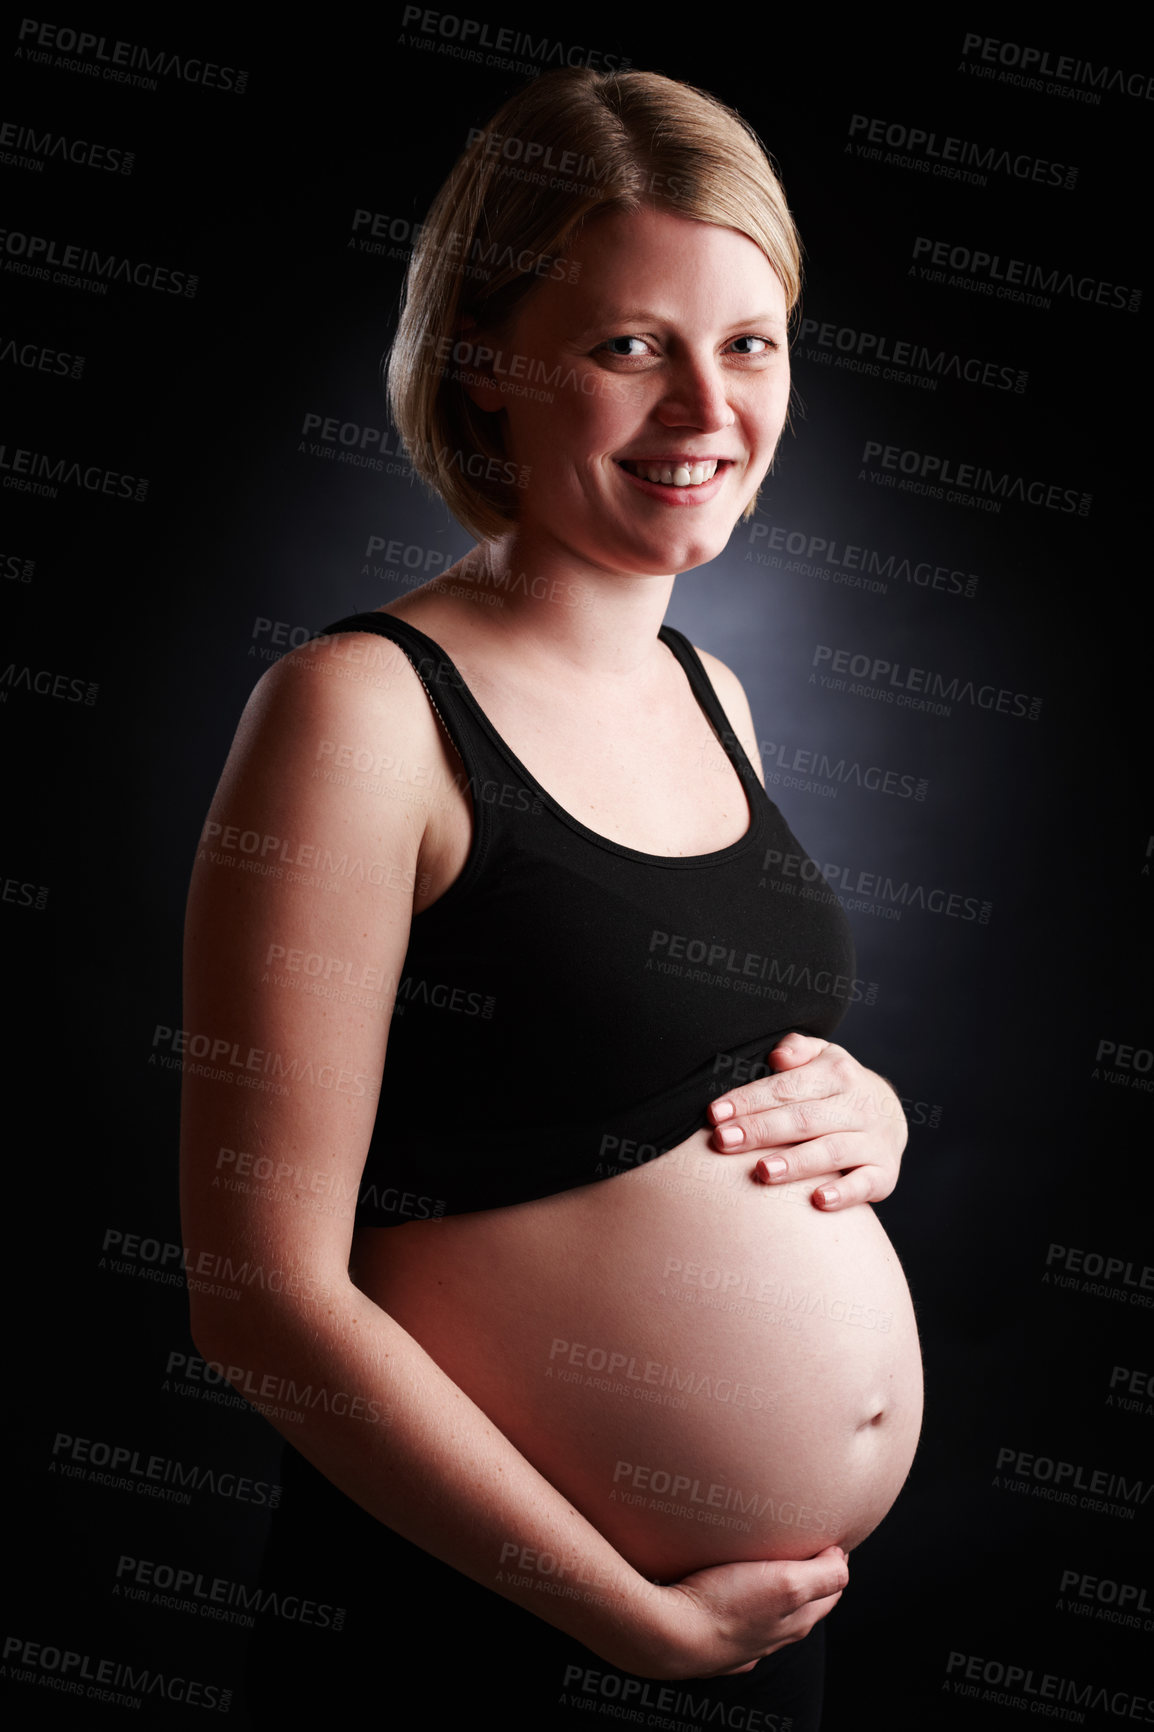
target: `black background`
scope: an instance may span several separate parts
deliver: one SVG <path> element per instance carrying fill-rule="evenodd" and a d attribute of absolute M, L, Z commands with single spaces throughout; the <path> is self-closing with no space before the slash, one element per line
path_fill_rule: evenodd
<path fill-rule="evenodd" d="M 1150 103 L 1115 88 L 1093 103 L 976 74 L 981 20 L 937 8 L 914 26 L 709 14 L 688 30 L 634 12 L 508 6 L 468 17 L 701 84 L 744 113 L 775 154 L 808 251 L 804 317 L 1028 376 L 1020 393 L 941 374 L 932 390 L 833 365 L 841 350 L 798 338 L 795 421 L 757 513 L 717 561 L 678 580 L 669 618 L 744 680 L 763 746 L 773 794 L 815 860 L 955 894 L 986 917 L 852 908 L 861 977 L 878 983 L 877 1004 L 853 1010 L 839 1038 L 901 1088 L 914 1126 L 901 1184 L 882 1212 L 917 1303 L 926 1359 L 926 1428 L 910 1482 L 883 1527 L 853 1559 L 853 1583 L 832 1620 L 827 1728 L 1014 1725 L 1015 1709 L 946 1688 L 951 1653 L 1103 1686 L 1116 1706 L 1086 1709 L 1085 1724 L 1108 1726 L 1153 1692 L 1149 1490 L 1154 1402 L 1110 1405 L 1114 1368 L 1152 1372 L 1150 1231 L 1141 1207 L 1153 1060 L 1139 949 L 1152 838 L 1141 747 L 1144 428 L 1150 375 L 1145 186 Z M 4 27 L 5 123 L 135 154 L 128 175 L 58 159 L 3 163 L 4 228 L 196 275 L 194 296 L 113 282 L 104 296 L 22 275 L 10 240 L 3 273 L 4 653 L 0 703 L 14 785 L 0 915 L 15 954 L 7 995 L 22 1027 L 30 990 L 44 988 L 47 1012 L 9 1086 L 31 1115 L 14 1143 L 11 1241 L 29 1260 L 13 1316 L 22 1513 L 33 1534 L 13 1568 L 6 1634 L 236 1687 L 244 1635 L 113 1591 L 122 1554 L 252 1579 L 268 1514 L 255 1504 L 200 1492 L 183 1508 L 58 1474 L 59 1432 L 275 1481 L 278 1440 L 250 1411 L 214 1403 L 169 1360 L 192 1352 L 183 1289 L 151 1280 L 148 1256 L 118 1274 L 105 1255 L 109 1232 L 176 1244 L 177 1071 L 157 1065 L 158 1029 L 180 1026 L 179 936 L 190 860 L 240 709 L 278 639 L 395 598 L 424 573 L 377 574 L 374 535 L 447 563 L 469 540 L 412 479 L 309 454 L 306 415 L 386 429 L 378 378 L 403 274 L 403 242 L 466 140 L 524 78 L 456 58 L 434 28 L 414 47 L 398 6 L 370 25 L 240 26 L 191 13 L 147 25 L 78 18 L 74 27 L 248 71 L 243 94 L 168 74 L 150 91 L 20 56 L 19 20 Z M 943 716 L 810 682 L 817 645 L 1042 700 L 1035 720 L 960 699 Z M 1125 309 L 1059 291 L 1042 307 L 927 279 L 912 269 L 918 236 L 1126 288 Z M 853 115 L 1077 170 L 1072 187 L 989 168 L 984 186 L 857 154 Z M 879 484 L 869 442 L 1056 486 L 1074 512 L 1004 497 L 997 512 Z M 1043 1480 L 998 1469 L 1004 1450 L 1122 1476 L 1128 1518 L 1035 1496 Z M 18 448 L 149 481 L 139 502 L 61 481 L 47 496 L 10 487 Z M 1010 38 L 1128 74 L 1154 69 L 1148 44 L 1083 24 Z M 156 1699 L 140 1714 L 13 1682 L 38 1720 L 196 1721 L 198 1710 Z M 845 565 L 789 569 L 799 535 L 895 556 L 883 589 L 852 586 Z M 1064 1571 L 1142 1590 L 1134 1626 L 1073 1614 L 1060 1585 Z M 805 767 L 804 751 L 891 773 L 923 797 L 884 793 Z M 1127 1265 L 1096 1287 L 1049 1250 L 1055 1243 Z M 355 211 L 386 217 L 398 257 L 360 250 Z M 914 567 L 975 576 L 970 595 L 919 583 Z M 42 671 L 67 676 L 58 698 L 28 686 Z"/>

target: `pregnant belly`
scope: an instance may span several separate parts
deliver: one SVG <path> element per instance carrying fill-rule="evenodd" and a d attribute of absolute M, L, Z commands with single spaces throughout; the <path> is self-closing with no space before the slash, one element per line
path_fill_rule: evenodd
<path fill-rule="evenodd" d="M 400 1322 L 542 1473 L 645 1575 L 664 1581 L 724 1560 L 804 1558 L 835 1542 L 852 1549 L 877 1525 L 897 1496 L 913 1458 L 921 1421 L 921 1366 L 912 1304 L 895 1252 L 870 1207 L 825 1215 L 808 1202 L 813 1182 L 766 1188 L 751 1180 L 752 1159 L 715 1155 L 701 1131 L 664 1156 L 618 1177 L 533 1203 L 357 1235 L 352 1274 L 359 1287 Z"/>

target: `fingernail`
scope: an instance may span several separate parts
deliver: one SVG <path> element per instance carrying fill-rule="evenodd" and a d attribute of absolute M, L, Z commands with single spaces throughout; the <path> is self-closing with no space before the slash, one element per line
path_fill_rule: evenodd
<path fill-rule="evenodd" d="M 779 1178 L 787 1172 L 787 1163 L 782 1157 L 770 1157 L 762 1160 L 760 1164 L 765 1171 L 767 1181 Z"/>
<path fill-rule="evenodd" d="M 712 1102 L 711 1109 L 715 1125 L 734 1116 L 735 1108 L 732 1101 L 723 1099 Z"/>
<path fill-rule="evenodd" d="M 818 1190 L 816 1194 L 823 1206 L 830 1206 L 838 1202 L 840 1194 L 836 1187 L 825 1187 Z"/>
<path fill-rule="evenodd" d="M 725 1148 L 734 1148 L 740 1145 L 744 1140 L 744 1131 L 738 1126 L 725 1126 L 716 1131 L 717 1141 Z"/>

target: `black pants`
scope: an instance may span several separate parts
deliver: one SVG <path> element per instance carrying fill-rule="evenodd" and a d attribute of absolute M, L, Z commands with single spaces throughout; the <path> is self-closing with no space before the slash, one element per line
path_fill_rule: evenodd
<path fill-rule="evenodd" d="M 430 1557 L 366 1515 L 288 1447 L 282 1472 L 283 1504 L 275 1519 L 260 1579 L 278 1598 L 258 1616 L 250 1647 L 246 1677 L 248 1708 L 254 1727 L 316 1724 L 337 1731 L 345 1709 L 366 1701 L 379 1713 L 382 1732 L 411 1727 L 462 1732 L 480 1715 L 513 1732 L 629 1725 L 697 1732 L 725 1726 L 747 1732 L 818 1732 L 824 1673 L 824 1628 L 762 1660 L 753 1672 L 734 1677 L 666 1682 L 621 1674 L 573 1639 Z"/>

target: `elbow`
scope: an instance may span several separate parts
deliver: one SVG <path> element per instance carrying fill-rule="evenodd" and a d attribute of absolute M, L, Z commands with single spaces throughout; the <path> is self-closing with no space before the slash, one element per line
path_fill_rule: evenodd
<path fill-rule="evenodd" d="M 216 1308 L 203 1306 L 194 1300 L 190 1305 L 190 1334 L 198 1352 L 208 1364 L 227 1363 L 236 1356 L 240 1343 L 237 1319 L 222 1315 Z"/>
<path fill-rule="evenodd" d="M 279 1272 L 257 1265 L 251 1272 L 262 1278 L 211 1292 L 190 1291 L 190 1334 L 204 1360 L 244 1371 L 294 1361 L 317 1336 L 322 1315 L 330 1324 L 343 1313 L 342 1295 L 354 1292 L 347 1278 L 339 1286 L 303 1276 L 274 1281 Z"/>

